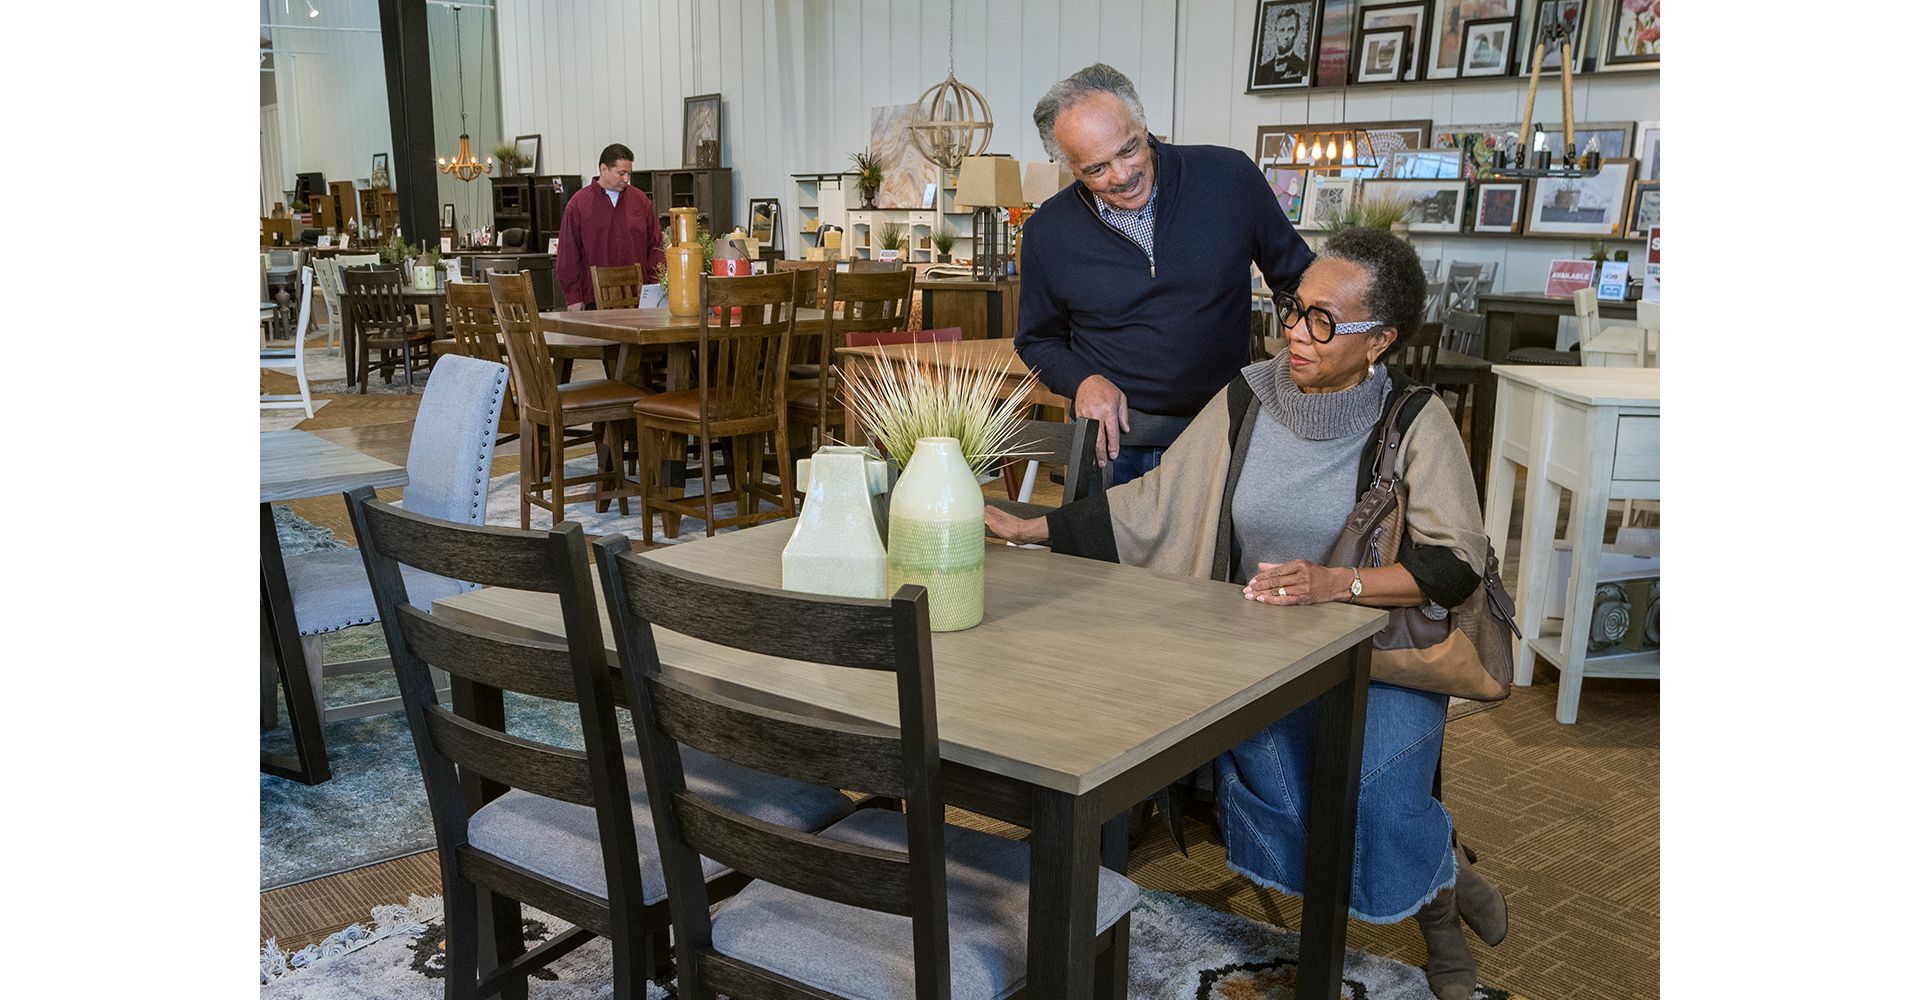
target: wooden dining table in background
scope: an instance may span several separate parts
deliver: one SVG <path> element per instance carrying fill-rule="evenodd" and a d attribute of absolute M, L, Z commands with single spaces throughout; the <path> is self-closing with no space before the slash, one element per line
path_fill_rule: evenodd
<path fill-rule="evenodd" d="M 441 340 L 448 336 L 445 315 L 446 293 L 443 286 L 432 291 L 415 289 L 409 283 L 402 298 L 409 308 L 425 305 L 428 309 L 434 340 Z M 339 296 L 342 315 L 342 342 L 346 365 L 346 384 L 350 387 L 356 384 L 355 365 L 353 361 L 359 348 L 359 333 L 355 322 L 353 306 L 359 297 L 356 293 L 342 290 Z"/>
<path fill-rule="evenodd" d="M 669 391 L 694 387 L 692 376 L 692 358 L 699 339 L 700 318 L 696 316 L 675 316 L 665 307 L 543 312 L 539 314 L 543 331 L 549 335 L 564 334 L 611 342 L 628 347 L 669 347 L 666 371 L 666 386 Z M 821 335 L 825 329 L 825 312 L 819 309 L 796 308 L 794 330 L 796 335 Z M 631 369 L 623 356 L 618 363 L 619 370 Z"/>
<path fill-rule="evenodd" d="M 1387 616 L 1380 610 L 1344 604 L 1278 608 L 1246 601 L 1236 585 L 993 543 L 986 548 L 985 619 L 974 629 L 932 634 L 943 797 L 948 803 L 1030 829 L 1028 996 L 1084 1000 L 1092 995 L 1098 865 L 1126 870 L 1127 809 L 1314 699 L 1320 699 L 1307 816 L 1306 863 L 1297 996 L 1331 1000 L 1340 996 L 1371 642 Z M 898 699 L 890 676 L 799 662 L 722 647 L 656 628 L 655 639 L 664 668 L 680 680 L 779 711 L 898 726 Z M 733 582 L 775 588 L 781 585 L 781 552 L 796 522 L 788 520 L 645 552 L 640 556 Z M 557 596 L 486 587 L 435 602 L 434 615 L 493 630 L 565 642 Z M 614 631 L 602 612 L 602 637 L 611 644 Z"/>

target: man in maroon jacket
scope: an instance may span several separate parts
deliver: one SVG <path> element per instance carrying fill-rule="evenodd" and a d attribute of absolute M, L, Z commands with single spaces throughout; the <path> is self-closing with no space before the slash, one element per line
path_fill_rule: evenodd
<path fill-rule="evenodd" d="M 627 146 L 615 142 L 604 149 L 599 158 L 597 183 L 585 186 L 568 200 L 558 236 L 557 276 L 570 311 L 582 310 L 595 300 L 590 268 L 639 265 L 643 282 L 650 281 L 664 263 L 662 234 L 653 204 L 643 192 L 629 189 L 633 155 Z"/>

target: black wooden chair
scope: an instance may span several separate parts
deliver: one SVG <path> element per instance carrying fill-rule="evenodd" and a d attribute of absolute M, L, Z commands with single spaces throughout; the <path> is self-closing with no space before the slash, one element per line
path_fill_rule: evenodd
<path fill-rule="evenodd" d="M 348 505 L 376 598 L 426 786 L 441 860 L 446 926 L 446 995 L 457 1000 L 492 995 L 525 997 L 527 976 L 599 934 L 612 944 L 613 997 L 643 998 L 646 980 L 668 970 L 669 907 L 637 747 L 622 742 L 614 711 L 626 688 L 607 662 L 581 528 L 569 521 L 547 532 L 459 524 L 425 517 L 376 501 L 370 488 L 348 493 Z M 481 584 L 558 594 L 570 641 L 564 643 L 499 635 L 449 621 L 409 602 L 401 565 Z M 817 830 L 851 813 L 852 800 L 830 788 L 779 779 L 689 750 L 686 772 L 723 806 L 768 827 L 789 821 Z M 579 705 L 585 751 L 551 745 L 507 733 L 503 691 Z M 532 904 L 576 926 L 530 952 L 523 947 L 521 903 Z M 746 880 L 708 862 L 693 879 L 717 879 L 714 895 L 727 895 Z M 451 676 L 453 708 L 436 699 L 428 665 Z"/>
<path fill-rule="evenodd" d="M 638 731 L 666 868 L 680 994 L 705 998 L 720 993 L 739 1000 L 836 996 L 946 998 L 1008 996 L 1026 979 L 1029 849 L 1022 843 L 944 824 L 927 595 L 919 586 L 903 586 L 891 600 L 846 599 L 787 592 L 713 579 L 632 554 L 623 535 L 596 540 L 595 554 Z M 653 631 L 654 627 L 755 654 L 894 674 L 899 698 L 899 727 L 830 721 L 759 709 L 664 673 Z M 905 813 L 868 809 L 813 836 L 757 823 L 687 784 L 682 743 L 764 771 L 905 799 Z M 1107 996 L 1124 996 L 1130 912 L 1139 890 L 1122 875 L 1101 869 L 1096 924 L 1107 959 L 1097 966 Z M 757 878 L 713 913 L 699 866 L 704 856 Z"/>
<path fill-rule="evenodd" d="M 1024 454 L 1009 461 L 1017 467 L 1030 460 L 1063 466 L 1062 504 L 1082 499 L 1105 488 L 1095 453 L 1097 442 L 1097 423 L 1089 417 L 1070 422 L 1021 420 L 1012 440 L 1026 445 Z M 988 496 L 986 503 L 1023 518 L 1042 516 L 1052 510 L 1048 506 Z"/>

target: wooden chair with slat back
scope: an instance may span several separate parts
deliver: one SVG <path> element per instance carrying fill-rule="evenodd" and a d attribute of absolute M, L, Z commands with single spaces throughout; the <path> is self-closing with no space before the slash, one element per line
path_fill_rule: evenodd
<path fill-rule="evenodd" d="M 844 441 L 852 437 L 851 416 L 837 398 L 839 380 L 833 364 L 833 349 L 846 343 L 849 333 L 906 333 L 916 273 L 910 269 L 880 272 L 829 272 L 822 307 L 826 312 L 825 331 L 815 361 L 821 374 L 816 378 L 790 380 L 787 389 L 794 427 L 813 429 L 807 451 L 829 442 L 829 428 L 838 428 Z"/>
<path fill-rule="evenodd" d="M 819 304 L 826 299 L 828 277 L 837 269 L 835 260 L 812 261 L 779 259 L 772 262 L 773 271 L 804 271 L 798 291 L 798 307 L 803 308 L 824 308 Z M 817 378 L 819 374 L 818 353 L 825 334 L 797 334 L 792 351 L 793 362 L 788 366 L 791 379 L 806 379 Z"/>
<path fill-rule="evenodd" d="M 1006 477 L 1009 499 L 987 497 L 985 502 L 1023 518 L 1043 516 L 1053 508 L 1020 500 L 1017 495 L 1019 487 L 1013 473 L 1030 462 L 1058 465 L 1063 468 L 1062 506 L 1105 490 L 1097 462 L 1097 423 L 1089 417 L 1069 422 L 1021 420 L 1011 440 L 1021 446 L 1022 455 L 1009 459 Z"/>
<path fill-rule="evenodd" d="M 446 321 L 450 336 L 450 353 L 506 365 L 510 363 L 504 348 L 489 285 L 472 282 L 451 282 L 446 287 Z M 503 443 L 518 438 L 519 414 L 512 382 L 509 378 L 504 407 L 501 414 L 496 443 Z"/>
<path fill-rule="evenodd" d="M 848 272 L 853 273 L 879 273 L 900 271 L 905 269 L 904 263 L 900 261 L 882 261 L 865 258 L 854 258 L 849 263 Z"/>
<path fill-rule="evenodd" d="M 1414 334 L 1402 343 L 1396 343 L 1388 352 L 1397 356 L 1397 362 L 1405 371 L 1414 385 L 1429 385 L 1433 366 L 1441 342 L 1442 324 L 1424 322 Z"/>
<path fill-rule="evenodd" d="M 590 267 L 590 278 L 594 291 L 595 308 L 599 310 L 639 308 L 643 289 L 647 283 L 637 264 L 618 267 Z M 654 386 L 664 371 L 668 349 L 662 347 L 643 348 L 631 347 L 624 349 L 630 371 L 617 371 L 621 349 L 613 347 L 605 350 L 603 360 L 608 376 L 644 386 Z"/>
<path fill-rule="evenodd" d="M 488 282 L 497 320 L 506 345 L 520 416 L 520 516 L 523 529 L 531 525 L 531 507 L 548 510 L 551 524 L 564 520 L 566 504 L 593 501 L 600 510 L 607 502 L 618 501 L 622 514 L 628 513 L 628 498 L 637 494 L 640 486 L 625 478 L 618 460 L 631 425 L 633 404 L 648 394 L 631 384 L 605 379 L 558 384 L 541 326 L 530 273 L 489 274 Z M 565 474 L 566 428 L 585 425 L 592 427 L 599 467 L 594 474 L 570 477 Z M 586 486 L 585 492 L 568 493 L 575 486 Z"/>
<path fill-rule="evenodd" d="M 720 527 L 743 526 L 793 515 L 793 461 L 787 438 L 787 370 L 796 308 L 797 271 L 727 278 L 701 275 L 700 320 L 695 369 L 697 388 L 650 395 L 632 406 L 639 430 L 642 519 L 652 544 L 652 510 L 702 519 L 709 537 Z M 701 497 L 689 497 L 684 489 L 658 484 L 664 437 L 684 434 L 697 440 L 701 462 Z M 727 491 L 716 495 L 713 456 L 715 440 L 726 437 L 731 448 Z M 761 457 L 767 435 L 771 435 L 780 479 L 777 489 L 766 482 Z M 719 518 L 714 506 L 726 502 L 736 503 L 735 514 Z M 758 508 L 763 499 L 778 505 L 771 512 Z"/>
<path fill-rule="evenodd" d="M 1582 362 L 1580 352 L 1571 348 L 1586 344 L 1599 332 L 1597 289 L 1590 287 L 1577 290 L 1572 297 L 1572 310 L 1575 332 L 1572 338 L 1560 337 L 1554 349 L 1539 347 L 1524 347 L 1510 350 L 1505 359 L 1501 359 L 1496 363 L 1531 365 L 1568 366 L 1580 366 Z"/>
<path fill-rule="evenodd" d="M 363 487 L 347 497 L 422 770 L 440 854 L 446 909 L 447 996 L 525 995 L 526 977 L 595 934 L 610 939 L 614 997 L 638 1000 L 646 995 L 646 981 L 670 973 L 666 884 L 637 749 L 625 747 L 614 708 L 627 701 L 626 686 L 608 663 L 582 530 L 570 521 L 546 532 L 439 521 L 379 502 Z M 408 590 L 402 567 L 427 574 L 558 596 L 567 634 L 565 643 L 489 632 L 428 613 Z M 853 812 L 853 802 L 832 788 L 776 779 L 691 751 L 686 770 L 735 810 L 767 822 L 811 830 L 828 826 Z M 578 705 L 584 746 L 580 751 L 507 734 L 503 691 Z M 524 952 L 520 904 L 537 905 L 577 927 L 532 952 Z M 713 879 L 710 894 L 728 897 L 747 880 L 711 865 L 694 877 Z M 481 933 L 491 934 L 501 966 L 496 972 L 475 967 Z M 446 672 L 453 686 L 451 709 L 435 694 L 430 667 Z M 491 906 L 490 930 L 482 930 L 478 905 L 484 892 Z"/>
<path fill-rule="evenodd" d="M 927 591 L 905 585 L 889 600 L 851 599 L 786 592 L 707 577 L 629 552 L 624 535 L 598 539 L 595 554 L 651 796 L 673 918 L 679 988 L 684 995 L 771 998 L 855 996 L 975 997 L 952 989 L 956 981 L 977 987 L 980 999 L 1010 995 L 1025 973 L 1025 929 L 997 926 L 1026 916 L 1029 854 L 1026 844 L 945 824 Z M 664 672 L 652 631 L 656 627 L 719 646 L 723 656 L 769 656 L 892 675 L 898 695 L 898 726 L 819 719 L 761 709 Z M 906 811 L 861 810 L 814 836 L 755 823 L 691 786 L 684 775 L 688 747 L 767 773 L 903 798 Z M 1104 997 L 1124 996 L 1131 910 L 1139 890 L 1122 875 L 1101 869 L 1095 926 L 1106 960 L 1096 964 Z M 714 910 L 701 878 L 703 857 L 756 879 Z"/>
<path fill-rule="evenodd" d="M 1440 346 L 1445 349 L 1477 358 L 1483 356 L 1484 348 L 1485 318 L 1481 315 L 1461 310 L 1453 310 L 1446 315 L 1440 339 Z"/>
<path fill-rule="evenodd" d="M 1453 261 L 1449 262 L 1442 302 L 1439 308 L 1442 316 L 1456 309 L 1471 312 L 1477 311 L 1483 265 L 1478 262 Z"/>
<path fill-rule="evenodd" d="M 413 392 L 414 365 L 418 361 L 423 370 L 431 365 L 432 328 L 418 325 L 412 306 L 405 301 L 406 280 L 401 269 L 395 268 L 346 269 L 342 272 L 345 290 L 353 295 L 351 320 L 357 331 L 358 347 L 350 363 L 355 365 L 361 393 L 366 394 L 371 352 L 378 351 L 380 355 L 379 367 L 388 383 L 392 382 L 392 368 L 398 363 L 403 369 L 409 395 Z"/>

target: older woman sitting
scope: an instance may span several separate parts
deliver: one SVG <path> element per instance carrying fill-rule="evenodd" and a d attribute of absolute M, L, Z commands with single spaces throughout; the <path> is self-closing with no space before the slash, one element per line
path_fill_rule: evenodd
<path fill-rule="evenodd" d="M 1406 243 L 1378 230 L 1347 230 L 1329 238 L 1293 296 L 1278 295 L 1289 351 L 1277 359 L 1252 365 L 1216 396 L 1168 451 L 1160 468 L 1133 482 L 1035 519 L 1021 519 L 989 507 L 988 528 L 1009 542 L 1049 542 L 1058 551 L 1243 584 L 1246 599 L 1279 606 L 1345 601 L 1376 607 L 1460 606 L 1478 585 L 1488 545 L 1462 440 L 1446 411 L 1427 394 L 1414 397 L 1397 466 L 1408 488 L 1400 561 L 1358 566 L 1324 566 L 1370 469 L 1388 402 L 1408 387 L 1403 376 L 1376 363 L 1401 333 L 1416 330 L 1423 310 L 1426 277 L 1416 252 Z M 1432 793 L 1449 698 L 1443 694 L 1376 682 L 1369 689 L 1351 900 L 1352 916 L 1382 924 L 1415 916 L 1428 945 L 1427 980 L 1441 1000 L 1466 1000 L 1476 984 L 1476 966 L 1459 925 L 1462 918 L 1486 943 L 1497 944 L 1506 933 L 1506 905 L 1500 891 L 1474 873 L 1453 843 L 1451 817 Z M 1262 885 L 1297 894 L 1304 884 L 1305 802 L 1317 704 L 1309 704 L 1218 759 L 1218 792 L 1229 865 Z"/>

